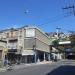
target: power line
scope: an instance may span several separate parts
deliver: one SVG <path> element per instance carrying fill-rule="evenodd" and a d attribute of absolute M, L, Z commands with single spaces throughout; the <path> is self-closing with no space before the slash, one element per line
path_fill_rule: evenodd
<path fill-rule="evenodd" d="M 69 13 L 75 16 L 75 1 L 73 0 L 69 0 L 68 3 L 68 5 L 64 5 L 66 6 L 62 9 L 69 11 L 68 13 Z"/>
<path fill-rule="evenodd" d="M 45 22 L 42 23 L 42 24 L 39 24 L 38 26 L 41 26 L 46 24 L 53 23 L 61 20 L 70 16 L 73 15 L 71 14 L 73 12 L 74 15 L 75 17 L 75 6 L 74 3 L 75 3 L 75 0 L 68 0 L 69 1 L 69 3 L 66 2 L 66 0 L 65 0 L 66 6 L 63 9 L 71 9 L 69 11 L 70 11 L 69 14 L 68 13 L 66 13 L 67 15 L 64 16 L 60 16 L 65 14 L 60 14 L 60 15 L 58 15 L 52 18 L 48 18 L 47 20 L 49 21 Z M 72 5 L 71 4 L 72 4 Z M 49 20 L 50 19 L 50 20 Z"/>
<path fill-rule="evenodd" d="M 52 23 L 59 21 L 72 15 L 68 15 L 62 16 L 60 16 L 64 14 L 62 14 L 57 16 L 56 16 L 52 18 L 49 18 L 48 21 L 38 25 L 39 26 L 40 26 Z M 50 20 L 49 21 L 49 19 L 50 19 Z"/>

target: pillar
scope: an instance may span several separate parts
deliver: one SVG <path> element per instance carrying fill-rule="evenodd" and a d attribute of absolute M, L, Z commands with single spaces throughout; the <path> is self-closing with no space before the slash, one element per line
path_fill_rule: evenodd
<path fill-rule="evenodd" d="M 50 62 L 50 52 L 48 55 L 48 59 Z"/>
<path fill-rule="evenodd" d="M 46 61 L 46 55 L 44 51 L 44 61 Z"/>
<path fill-rule="evenodd" d="M 37 60 L 36 54 L 36 50 L 34 56 L 35 54 L 35 64 L 36 62 L 36 58 Z"/>

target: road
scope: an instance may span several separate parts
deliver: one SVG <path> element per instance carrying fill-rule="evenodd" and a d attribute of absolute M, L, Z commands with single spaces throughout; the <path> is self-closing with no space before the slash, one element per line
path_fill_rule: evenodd
<path fill-rule="evenodd" d="M 0 75 L 75 75 L 75 61 L 67 60 L 63 61 L 61 61 L 54 63 L 50 64 L 52 63 L 38 65 L 27 67 L 23 69 L 11 71 L 4 72 L 0 73 Z"/>

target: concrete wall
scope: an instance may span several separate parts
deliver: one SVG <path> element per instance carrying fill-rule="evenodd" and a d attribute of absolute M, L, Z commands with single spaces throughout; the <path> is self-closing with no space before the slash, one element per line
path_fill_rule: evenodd
<path fill-rule="evenodd" d="M 40 31 L 41 30 L 35 29 L 35 37 L 41 41 L 49 45 L 50 43 L 50 41 L 47 35 Z"/>
<path fill-rule="evenodd" d="M 35 38 L 28 38 L 24 39 L 24 50 L 31 49 L 33 49 L 33 47 L 35 44 Z"/>
<path fill-rule="evenodd" d="M 37 39 L 36 40 L 36 49 L 42 51 L 46 52 L 50 52 L 49 47 L 49 45 Z"/>
<path fill-rule="evenodd" d="M 25 29 L 24 34 L 25 34 L 24 43 L 24 50 L 30 49 L 33 50 L 33 46 L 35 45 L 36 46 L 36 50 L 45 51 L 46 52 L 50 52 L 49 44 L 50 42 L 49 43 L 49 38 L 42 32 L 39 30 L 35 28 L 27 28 L 29 29 Z M 27 33 L 27 31 L 28 31 L 28 32 Z"/>

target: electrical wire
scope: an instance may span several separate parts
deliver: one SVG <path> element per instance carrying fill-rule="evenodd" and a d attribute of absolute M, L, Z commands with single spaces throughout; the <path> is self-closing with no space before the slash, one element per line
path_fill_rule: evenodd
<path fill-rule="evenodd" d="M 47 19 L 47 22 L 45 22 L 41 24 L 37 25 L 40 26 L 47 25 L 48 24 L 56 22 L 68 17 L 72 15 L 67 15 L 63 16 L 59 15 L 57 16 L 56 16 L 52 18 Z"/>
<path fill-rule="evenodd" d="M 65 15 L 63 14 L 61 14 L 56 16 L 52 18 L 48 18 L 47 21 L 43 22 L 44 23 L 37 25 L 40 26 L 45 26 L 45 25 L 53 23 L 59 21 L 63 19 L 71 16 L 73 14 L 69 13 L 65 13 L 68 15 L 63 16 Z M 70 5 L 72 0 L 69 0 L 69 5 Z M 66 6 L 67 4 L 66 0 L 65 0 Z M 73 1 L 74 3 L 75 0 Z M 60 15 L 64 15 L 62 16 Z"/>

